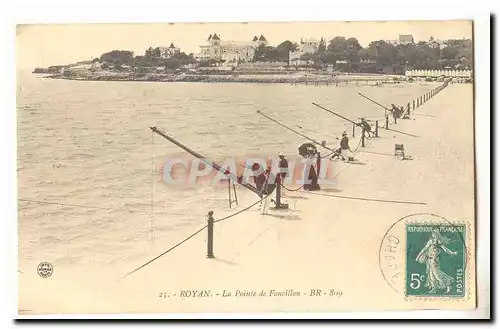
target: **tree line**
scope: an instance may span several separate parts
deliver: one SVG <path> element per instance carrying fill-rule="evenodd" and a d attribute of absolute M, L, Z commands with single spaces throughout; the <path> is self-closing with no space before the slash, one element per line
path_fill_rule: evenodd
<path fill-rule="evenodd" d="M 123 50 L 114 50 L 103 54 L 98 58 L 94 59 L 94 61 L 99 61 L 104 64 L 104 68 L 111 66 L 116 69 L 120 69 L 125 65 L 132 67 L 145 68 L 164 67 L 168 69 L 173 69 L 181 67 L 184 65 L 191 64 L 196 62 L 192 53 L 188 54 L 180 51 L 176 51 L 167 57 L 162 56 L 161 51 L 159 47 L 154 48 L 150 47 L 145 51 L 144 55 L 134 55 L 133 51 Z"/>
<path fill-rule="evenodd" d="M 307 66 L 314 67 L 320 69 L 334 64 L 336 70 L 348 72 L 379 72 L 383 69 L 389 68 L 395 73 L 402 73 L 406 70 L 419 69 L 427 70 L 452 68 L 453 69 L 471 69 L 473 64 L 472 40 L 449 40 L 443 50 L 439 47 L 433 48 L 426 42 L 394 45 L 383 40 L 373 41 L 366 47 L 362 47 L 357 39 L 338 36 L 332 39 L 328 43 L 322 39 L 315 53 L 307 53 L 301 56 L 300 60 L 308 62 Z M 119 68 L 125 65 L 141 68 L 151 68 L 163 66 L 169 69 L 174 69 L 197 62 L 192 53 L 188 54 L 180 51 L 176 51 L 165 58 L 162 54 L 159 47 L 154 48 L 149 47 L 144 54 L 135 56 L 132 51 L 124 50 L 114 50 L 103 54 L 93 61 L 99 60 L 106 65 Z M 255 49 L 254 62 L 280 62 L 289 63 L 289 52 L 299 50 L 300 44 L 287 40 L 276 46 L 261 45 Z M 219 64 L 224 61 L 213 59 L 199 63 L 200 66 L 211 66 Z"/>
<path fill-rule="evenodd" d="M 312 66 L 319 68 L 332 64 L 339 70 L 352 72 L 363 71 L 367 72 L 371 71 L 376 72 L 385 67 L 391 67 L 397 72 L 413 69 L 423 69 L 427 70 L 451 68 L 470 69 L 473 63 L 472 41 L 468 40 L 450 40 L 443 49 L 431 47 L 428 42 L 421 42 L 414 44 L 394 44 L 381 40 L 373 41 L 366 47 L 362 47 L 356 38 L 335 37 L 327 43 L 322 40 L 319 44 L 316 52 L 302 55 L 300 60 L 312 62 Z M 255 50 L 255 61 L 289 61 L 289 51 L 296 51 L 300 45 L 287 40 L 275 47 L 262 45 Z"/>

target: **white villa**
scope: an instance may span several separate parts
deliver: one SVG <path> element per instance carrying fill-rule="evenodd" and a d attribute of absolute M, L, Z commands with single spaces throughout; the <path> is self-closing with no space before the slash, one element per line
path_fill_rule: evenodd
<path fill-rule="evenodd" d="M 249 62 L 254 59 L 255 49 L 261 45 L 267 45 L 268 43 L 265 37 L 261 34 L 259 38 L 255 35 L 252 41 L 221 41 L 220 37 L 215 32 L 214 35 L 210 34 L 204 44 L 200 45 L 200 53 L 195 55 L 195 58 L 200 61 L 209 59 L 220 60 L 225 60 L 225 63 L 237 63 L 238 61 Z"/>
<path fill-rule="evenodd" d="M 161 56 L 161 58 L 166 59 L 170 58 L 171 57 L 176 53 L 180 52 L 180 48 L 176 47 L 172 42 L 169 47 L 159 47 Z"/>
<path fill-rule="evenodd" d="M 416 44 L 412 35 L 399 35 L 397 40 L 384 40 L 385 42 L 390 44 L 394 46 L 401 45 L 412 44 Z"/>
<path fill-rule="evenodd" d="M 305 39 L 301 38 L 301 40 L 299 44 L 299 48 L 295 51 L 291 52 L 289 52 L 289 65 L 295 65 L 302 64 L 300 59 L 302 55 L 308 54 L 312 54 L 316 53 L 319 47 L 320 43 L 324 42 L 323 38 L 319 40 L 313 38 L 309 38 Z"/>

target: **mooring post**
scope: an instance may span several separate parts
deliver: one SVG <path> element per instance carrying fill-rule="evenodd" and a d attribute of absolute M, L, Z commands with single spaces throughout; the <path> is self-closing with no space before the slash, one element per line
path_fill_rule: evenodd
<path fill-rule="evenodd" d="M 230 210 L 232 205 L 231 194 L 231 180 L 232 179 L 228 178 L 228 189 L 229 205 Z"/>
<path fill-rule="evenodd" d="M 281 206 L 281 183 L 280 176 L 278 173 L 276 180 L 276 208 L 280 208 Z"/>
<path fill-rule="evenodd" d="M 379 127 L 378 120 L 376 120 L 375 123 L 375 137 L 379 137 L 378 131 Z"/>
<path fill-rule="evenodd" d="M 208 212 L 207 229 L 207 258 L 215 258 L 213 252 L 213 238 L 214 224 L 213 211 Z"/>
<path fill-rule="evenodd" d="M 362 127 L 362 133 L 361 142 L 362 140 L 361 146 L 364 147 L 365 147 L 365 129 L 366 128 Z"/>
<path fill-rule="evenodd" d="M 385 129 L 388 129 L 389 127 L 389 117 L 386 113 L 385 118 Z"/>
<path fill-rule="evenodd" d="M 355 124 L 353 124 L 352 135 L 352 137 L 355 137 Z"/>

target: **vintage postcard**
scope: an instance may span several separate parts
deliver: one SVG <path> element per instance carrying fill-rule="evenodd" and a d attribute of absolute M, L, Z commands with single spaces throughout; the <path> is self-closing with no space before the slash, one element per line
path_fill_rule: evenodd
<path fill-rule="evenodd" d="M 19 315 L 121 313 L 220 313 L 323 312 L 403 310 L 471 310 L 476 308 L 476 235 L 475 202 L 473 21 L 452 20 L 444 21 L 84 24 L 17 25 L 17 142 Z"/>

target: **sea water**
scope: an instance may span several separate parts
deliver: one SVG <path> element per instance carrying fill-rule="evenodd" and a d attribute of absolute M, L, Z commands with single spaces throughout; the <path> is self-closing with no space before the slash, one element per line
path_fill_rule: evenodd
<path fill-rule="evenodd" d="M 363 94 L 389 107 L 391 103 L 403 106 L 434 86 L 426 84 L 395 84 L 379 86 L 354 85 L 324 86 L 279 84 L 111 82 L 56 80 L 28 73 L 18 75 L 17 106 L 19 269 L 23 269 L 24 264 L 48 261 L 56 267 L 92 264 L 98 265 L 132 262 L 149 256 L 153 242 L 160 249 L 174 245 L 180 237 L 205 224 L 207 211 L 223 212 L 229 209 L 227 187 L 211 185 L 207 182 L 192 186 L 171 186 L 162 181 L 162 169 L 167 159 L 177 157 L 192 159 L 183 150 L 150 131 L 150 126 L 156 126 L 170 136 L 211 160 L 220 161 L 233 157 L 275 157 L 280 151 L 290 156 L 297 156 L 297 147 L 306 140 L 257 114 L 258 110 L 288 126 L 318 141 L 325 140 L 330 147 L 337 147 L 342 131 L 352 132 L 352 124 L 314 106 L 312 101 L 357 122 L 361 116 L 384 124 L 384 110 L 358 95 Z"/>

